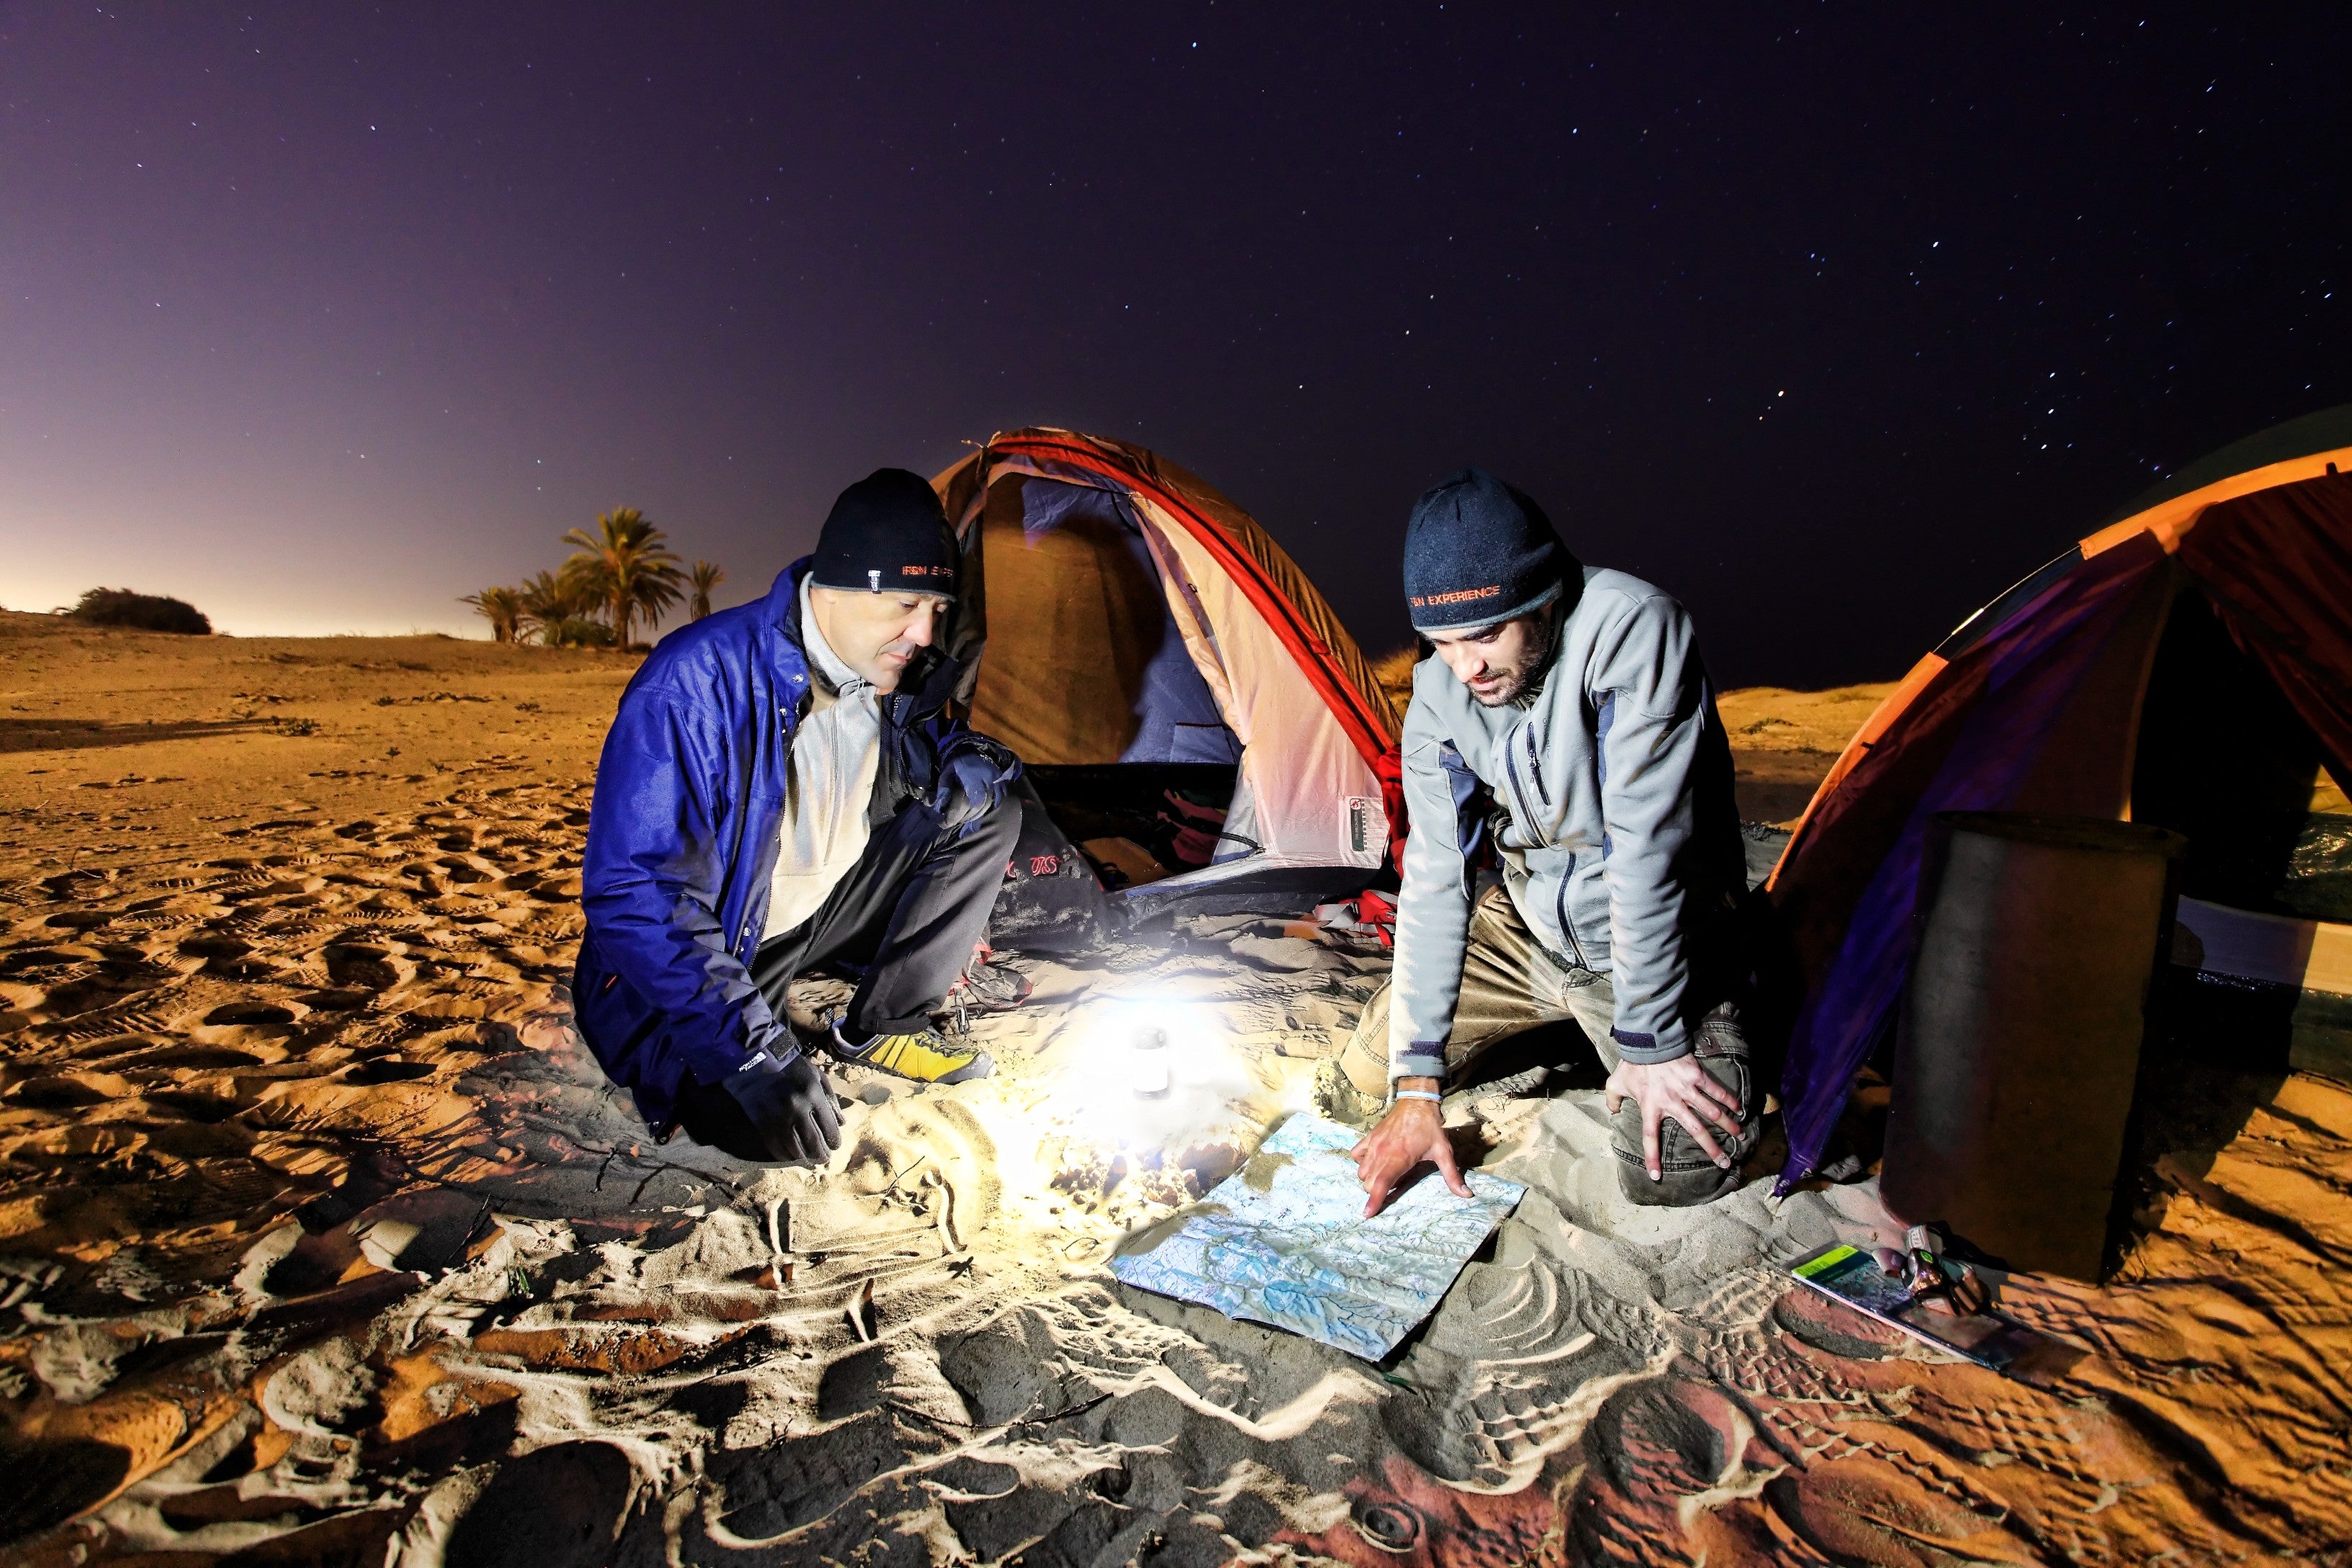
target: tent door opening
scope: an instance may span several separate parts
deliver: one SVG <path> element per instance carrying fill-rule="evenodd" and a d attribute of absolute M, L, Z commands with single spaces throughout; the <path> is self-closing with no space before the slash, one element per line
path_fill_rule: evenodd
<path fill-rule="evenodd" d="M 1038 766 L 1159 763 L 1238 765 L 1242 751 L 1175 621 L 1160 562 L 1126 500 L 1110 491 L 1026 477 L 1003 480 L 991 488 L 981 522 L 988 640 L 973 700 L 972 723 Z"/>
<path fill-rule="evenodd" d="M 988 640 L 973 700 L 974 727 L 1003 740 L 1024 759 L 1049 813 L 1112 889 L 1153 882 L 1255 851 L 1245 822 L 1227 823 L 1238 786 L 1242 743 L 1227 723 L 1177 622 L 1161 563 L 1127 500 L 1112 491 L 1022 476 L 992 486 L 981 520 Z"/>
<path fill-rule="evenodd" d="M 1248 837 L 1233 810 L 1238 770 L 1219 763 L 1147 763 L 1034 767 L 1028 773 L 1053 818 L 1090 860 L 1108 890 L 1143 885 L 1255 851 L 1259 847 Z"/>
<path fill-rule="evenodd" d="M 2316 736 L 2260 663 L 2239 647 L 2197 587 L 2178 595 L 2158 647 L 2142 709 L 2131 788 L 2131 818 L 2182 833 L 2189 841 L 2183 895 L 2241 909 L 2304 919 L 2352 921 L 2352 821 Z"/>

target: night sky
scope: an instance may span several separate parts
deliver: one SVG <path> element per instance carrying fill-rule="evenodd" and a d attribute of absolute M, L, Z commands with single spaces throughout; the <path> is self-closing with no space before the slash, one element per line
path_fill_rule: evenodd
<path fill-rule="evenodd" d="M 1964 616 L 2169 469 L 2275 420 L 2352 399 L 2345 84 L 2352 7 L 2177 7 L 2088 15 L 1845 5 L 1687 7 L 1282 6 L 141 6 L 0 3 L 0 605 L 45 610 L 98 582 L 187 596 L 236 633 L 481 628 L 455 596 L 559 561 L 561 531 L 630 504 L 732 573 L 722 603 L 751 596 L 808 544 L 834 493 L 880 464 L 935 471 L 992 430 L 1048 422 L 1136 440 L 1195 470 L 1262 520 L 1376 652 L 1405 637 L 1395 553 L 1413 495 L 1468 460 L 1535 493 L 1583 559 L 1650 576 L 1685 600 L 1724 684 L 1890 679 Z"/>

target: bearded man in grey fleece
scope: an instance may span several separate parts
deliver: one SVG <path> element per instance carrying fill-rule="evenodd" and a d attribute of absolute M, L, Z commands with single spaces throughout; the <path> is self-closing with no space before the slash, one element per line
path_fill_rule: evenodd
<path fill-rule="evenodd" d="M 1607 1100 L 1621 1188 L 1634 1203 L 1690 1205 L 1731 1191 L 1758 1135 L 1758 1100 L 1737 1000 L 1745 977 L 1738 909 L 1746 883 L 1729 750 L 1684 608 L 1657 588 L 1621 572 L 1580 566 L 1531 499 L 1473 468 L 1422 495 L 1408 524 L 1403 576 L 1412 623 L 1436 651 L 1417 666 L 1402 742 L 1410 833 L 1403 856 L 1392 984 L 1373 998 L 1328 1086 L 1330 1099 L 1376 1124 L 1353 1152 L 1374 1214 L 1424 1162 L 1468 1197 L 1440 1116 L 1445 1085 L 1475 1076 L 1478 1058 L 1497 1041 L 1550 1020 L 1574 1019 L 1608 1068 Z M 1489 843 L 1500 854 L 1502 881 L 1480 890 L 1476 870 Z"/>

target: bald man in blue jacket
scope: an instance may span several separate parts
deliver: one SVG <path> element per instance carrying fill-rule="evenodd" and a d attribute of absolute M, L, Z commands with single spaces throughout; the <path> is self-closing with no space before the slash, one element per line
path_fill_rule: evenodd
<path fill-rule="evenodd" d="M 814 555 L 791 565 L 763 599 L 714 615 L 663 639 L 625 691 L 600 762 L 583 867 L 584 932 L 574 983 L 576 1017 L 587 1044 L 660 1137 L 674 1128 L 743 1158 L 822 1163 L 839 1143 L 835 1099 L 811 1051 L 921 1081 L 952 1083 L 989 1073 L 989 1058 L 941 1037 L 929 1016 L 971 964 L 1020 827 L 1020 802 L 1006 792 L 1020 765 L 1005 748 L 955 721 L 945 710 L 959 671 L 935 647 L 958 589 L 959 554 L 935 492 L 917 474 L 886 468 L 845 490 L 827 518 Z M 792 979 L 831 960 L 864 968 L 852 1001 L 810 1042 L 793 1033 L 784 1003 Z"/>

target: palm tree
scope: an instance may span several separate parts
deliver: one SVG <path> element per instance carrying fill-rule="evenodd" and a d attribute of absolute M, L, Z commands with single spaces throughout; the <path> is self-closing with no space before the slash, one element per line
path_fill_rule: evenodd
<path fill-rule="evenodd" d="M 693 563 L 688 579 L 691 588 L 689 606 L 689 620 L 698 621 L 709 616 L 712 611 L 710 598 L 712 590 L 726 581 L 726 573 L 723 567 L 703 560 L 698 560 Z"/>
<path fill-rule="evenodd" d="M 576 551 L 565 568 L 595 584 L 618 644 L 628 647 L 632 620 L 641 611 L 651 627 L 679 599 L 681 576 L 676 554 L 667 548 L 661 530 L 646 520 L 636 508 L 621 508 L 599 516 L 597 535 L 574 528 L 563 537 Z"/>
<path fill-rule="evenodd" d="M 462 596 L 459 602 L 473 605 L 478 613 L 489 621 L 495 642 L 510 645 L 518 640 L 523 614 L 520 594 L 510 586 L 490 586 L 474 595 Z"/>
<path fill-rule="evenodd" d="M 519 630 L 532 630 L 545 646 L 577 645 L 583 640 L 581 626 L 589 621 L 601 598 L 594 584 L 569 566 L 561 574 L 541 570 L 524 582 L 517 591 Z"/>

